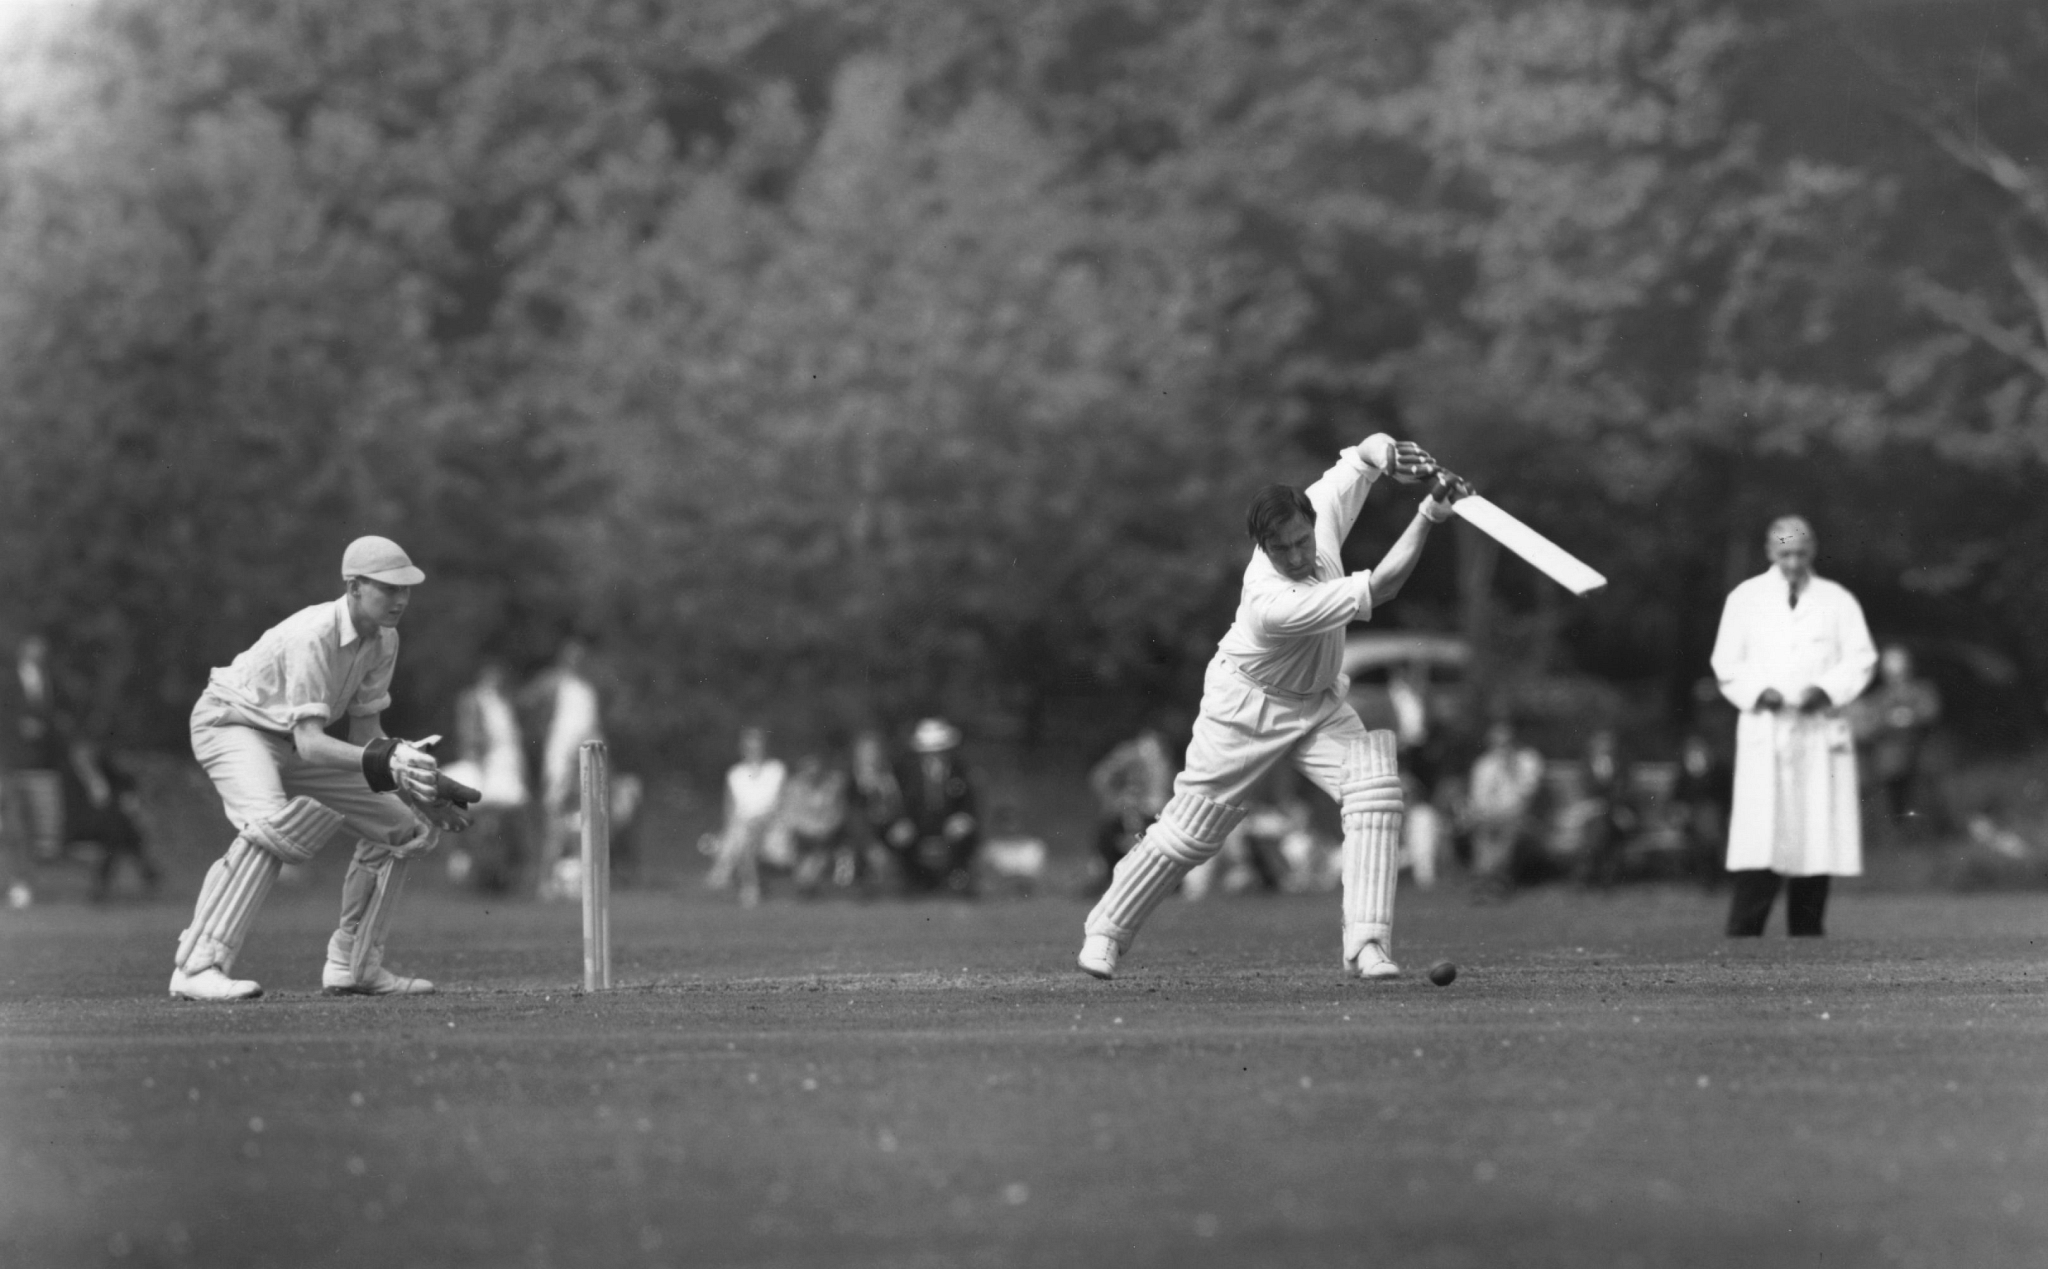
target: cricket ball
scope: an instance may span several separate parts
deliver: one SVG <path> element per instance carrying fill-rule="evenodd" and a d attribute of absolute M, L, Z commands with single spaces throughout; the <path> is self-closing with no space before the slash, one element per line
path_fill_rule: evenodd
<path fill-rule="evenodd" d="M 1446 986 L 1454 981 L 1458 973 L 1458 967 L 1448 960 L 1437 962 L 1429 967 L 1425 974 L 1429 981 L 1438 986 Z"/>

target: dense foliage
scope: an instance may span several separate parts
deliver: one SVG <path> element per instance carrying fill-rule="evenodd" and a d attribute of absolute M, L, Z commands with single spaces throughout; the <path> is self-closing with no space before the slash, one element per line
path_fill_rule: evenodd
<path fill-rule="evenodd" d="M 1186 694 L 1234 599 L 1245 494 L 1268 479 L 1309 480 L 1337 447 L 1380 428 L 1411 434 L 1611 574 L 1610 591 L 1574 606 L 1467 537 L 1436 553 L 1385 622 L 1469 629 L 1504 671 L 1568 670 L 1657 683 L 1676 709 L 1699 673 L 1725 587 L 1759 566 L 1762 523 L 1794 506 L 1821 524 L 1825 568 L 1862 593 L 1880 631 L 1959 651 L 1998 703 L 1988 732 L 2025 733 L 2048 665 L 2025 634 L 2048 617 L 2047 515 L 2028 492 L 2048 453 L 2048 182 L 2037 163 L 2048 25 L 2019 4 L 1866 6 L 1660 0 L 868 0 L 864 3 L 376 0 L 329 6 L 284 0 L 106 1 L 18 29 L 0 56 L 0 623 L 48 629 L 100 723 L 130 742 L 170 741 L 206 672 L 291 608 L 333 593 L 340 544 L 362 531 L 397 536 L 434 577 L 409 628 L 400 724 L 434 725 L 480 654 L 535 666 L 572 629 L 596 640 L 627 736 L 682 752 L 749 712 L 839 726 L 935 708 L 1032 733 L 1077 698 L 1105 723 Z M 1409 509 L 1403 493 L 1365 520 L 1351 547 L 1368 564 Z"/>

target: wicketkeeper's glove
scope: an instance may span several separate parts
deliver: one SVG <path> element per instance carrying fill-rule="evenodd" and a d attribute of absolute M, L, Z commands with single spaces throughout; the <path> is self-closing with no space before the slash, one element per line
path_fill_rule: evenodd
<path fill-rule="evenodd" d="M 365 747 L 362 766 L 372 791 L 395 793 L 422 818 L 442 831 L 461 832 L 472 823 L 465 808 L 480 799 L 479 792 L 448 777 L 425 750 L 440 740 L 438 735 L 414 743 L 387 737 L 378 738 Z"/>
<path fill-rule="evenodd" d="M 480 792 L 437 772 L 435 782 L 438 793 L 432 798 L 420 798 L 402 785 L 397 795 L 420 816 L 435 827 L 445 832 L 463 832 L 473 823 L 466 808 L 480 797 Z"/>

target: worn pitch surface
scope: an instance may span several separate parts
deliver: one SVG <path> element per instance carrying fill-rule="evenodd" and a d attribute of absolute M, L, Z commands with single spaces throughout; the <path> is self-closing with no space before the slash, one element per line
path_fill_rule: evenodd
<path fill-rule="evenodd" d="M 581 996 L 577 913 L 571 905 L 495 904 L 424 885 L 407 897 L 391 961 L 446 983 L 443 995 L 410 1001 L 325 1000 L 314 991 L 333 896 L 326 885 L 276 895 L 240 966 L 271 987 L 263 1001 L 216 1007 L 167 1000 L 168 956 L 186 901 L 0 913 L 0 1266 L 1081 1265 L 2008 1266 L 2048 1262 L 2048 904 L 2040 897 L 1842 895 L 1827 941 L 1728 943 L 1716 936 L 1719 900 L 1676 890 L 1536 894 L 1499 908 L 1404 892 L 1400 981 L 1367 987 L 1340 978 L 1334 895 L 1169 904 L 1110 985 L 1071 970 L 1084 902 L 1066 897 L 930 904 L 773 902 L 745 913 L 694 894 L 622 893 L 614 917 L 620 991 Z M 1435 989 L 1415 971 L 1444 956 L 1464 967 L 1453 986 Z"/>

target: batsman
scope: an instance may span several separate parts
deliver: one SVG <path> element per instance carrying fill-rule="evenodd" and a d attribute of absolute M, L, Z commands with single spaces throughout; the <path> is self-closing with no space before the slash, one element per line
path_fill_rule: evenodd
<path fill-rule="evenodd" d="M 1392 909 L 1403 806 L 1392 731 L 1367 732 L 1345 697 L 1348 684 L 1341 670 L 1344 630 L 1393 598 L 1413 571 L 1433 525 L 1447 519 L 1461 487 L 1439 482 L 1376 569 L 1346 575 L 1339 552 L 1374 482 L 1383 474 L 1409 484 L 1436 474 L 1435 462 L 1420 447 L 1380 433 L 1341 453 L 1336 463 L 1304 493 L 1287 485 L 1269 485 L 1253 496 L 1246 529 L 1256 548 L 1246 569 L 1235 620 L 1208 666 L 1200 712 L 1172 797 L 1139 844 L 1116 866 L 1110 888 L 1086 919 L 1079 966 L 1097 978 L 1110 979 L 1147 917 L 1190 869 L 1213 857 L 1247 811 L 1243 801 L 1262 776 L 1285 759 L 1337 801 L 1342 810 L 1343 962 L 1347 973 L 1371 980 L 1398 976 L 1392 953 Z"/>
<path fill-rule="evenodd" d="M 469 823 L 464 809 L 478 794 L 442 776 L 428 745 L 387 738 L 381 725 L 399 649 L 398 625 L 423 574 L 394 541 L 366 536 L 348 545 L 340 567 L 346 590 L 338 599 L 305 608 L 273 627 L 225 668 L 215 669 L 190 718 L 193 751 L 217 789 L 237 836 L 206 876 L 190 926 L 180 935 L 169 991 L 174 998 L 232 1001 L 261 995 L 258 982 L 232 978 L 233 965 L 257 913 L 285 863 L 308 862 L 336 836 L 354 840 L 353 857 L 344 880 L 339 925 L 329 940 L 321 984 L 328 994 L 401 995 L 432 992 L 431 981 L 395 974 L 381 963 L 391 915 L 409 860 L 435 846 L 440 830 L 459 831 Z M 326 731 L 345 714 L 349 720 L 346 742 Z"/>

